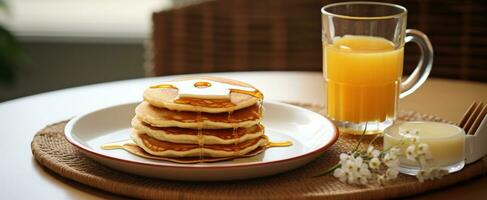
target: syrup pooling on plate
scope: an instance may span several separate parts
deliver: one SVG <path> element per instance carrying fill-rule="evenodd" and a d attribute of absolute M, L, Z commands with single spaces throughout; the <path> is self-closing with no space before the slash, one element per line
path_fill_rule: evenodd
<path fill-rule="evenodd" d="M 124 145 L 132 144 L 136 144 L 131 140 L 123 140 L 123 141 L 111 143 L 108 143 L 101 146 L 102 149 L 106 150 L 110 150 L 123 148 Z"/>
<path fill-rule="evenodd" d="M 108 147 L 104 150 L 122 149 L 130 153 L 140 157 L 149 159 L 167 161 L 184 164 L 206 163 L 223 161 L 228 160 L 235 159 L 235 157 L 208 157 L 201 159 L 198 157 L 182 157 L 176 158 L 162 157 L 151 155 L 146 152 L 141 148 L 129 140 L 127 140 L 126 143 L 119 142 L 102 145 L 102 147 Z M 265 151 L 266 147 L 260 147 L 247 154 L 243 155 L 237 158 L 253 157 Z"/>
<path fill-rule="evenodd" d="M 277 142 L 270 142 L 267 137 L 263 137 L 268 141 L 266 145 L 262 147 L 256 149 L 251 152 L 244 155 L 240 155 L 233 157 L 222 157 L 218 158 L 214 157 L 180 157 L 171 158 L 154 156 L 147 153 L 141 148 L 135 144 L 132 140 L 126 140 L 118 142 L 110 143 L 105 144 L 101 146 L 102 149 L 107 150 L 122 149 L 134 155 L 149 159 L 158 160 L 168 161 L 176 163 L 188 164 L 195 163 L 200 163 L 215 162 L 229 160 L 237 158 L 243 158 L 255 156 L 259 154 L 269 148 L 278 147 L 284 147 L 293 145 L 291 141 Z"/>
<path fill-rule="evenodd" d="M 266 148 L 277 147 L 284 147 L 291 146 L 293 144 L 292 141 L 284 141 L 282 142 L 269 142 L 266 146 Z"/>

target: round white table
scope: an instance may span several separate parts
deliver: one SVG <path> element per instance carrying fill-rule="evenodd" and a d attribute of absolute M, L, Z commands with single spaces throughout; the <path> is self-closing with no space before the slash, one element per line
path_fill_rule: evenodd
<path fill-rule="evenodd" d="M 173 78 L 175 76 L 169 76 L 120 81 L 84 86 L 39 94 L 0 103 L 0 120 L 2 131 L 3 143 L 0 147 L 0 189 L 2 199 L 107 199 L 122 198 L 78 183 L 59 176 L 37 164 L 31 153 L 30 144 L 33 136 L 38 130 L 51 123 L 67 119 L 84 112 L 116 104 L 141 100 L 142 91 L 149 85 L 157 83 L 162 80 Z M 439 79 L 430 79 L 417 92 L 401 100 L 400 109 L 416 111 L 435 115 L 451 121 L 457 121 L 473 100 L 482 100 L 487 103 L 487 84 L 462 81 Z M 250 83 L 263 91 L 266 99 L 294 102 L 303 102 L 317 104 L 323 104 L 324 94 L 324 81 L 320 72 L 237 72 L 235 73 L 216 73 L 212 75 L 227 77 Z M 487 175 L 458 185 L 437 191 L 424 194 L 414 197 L 420 199 L 433 197 L 438 198 L 467 197 L 478 198 L 487 196 Z"/>

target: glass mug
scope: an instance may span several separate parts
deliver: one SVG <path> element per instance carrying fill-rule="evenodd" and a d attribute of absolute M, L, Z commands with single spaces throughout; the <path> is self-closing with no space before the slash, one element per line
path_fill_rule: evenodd
<path fill-rule="evenodd" d="M 395 4 L 372 2 L 344 2 L 326 5 L 321 9 L 322 19 L 323 73 L 326 83 L 325 97 L 328 117 L 334 120 L 341 132 L 353 134 L 362 134 L 365 129 L 367 134 L 373 134 L 380 133 L 387 127 L 393 123 L 397 114 L 398 100 L 412 93 L 425 82 L 432 68 L 433 56 L 432 46 L 426 35 L 417 30 L 406 29 L 407 10 L 403 7 Z M 421 56 L 419 63 L 411 75 L 402 82 L 404 43 L 413 42 L 420 46 Z"/>

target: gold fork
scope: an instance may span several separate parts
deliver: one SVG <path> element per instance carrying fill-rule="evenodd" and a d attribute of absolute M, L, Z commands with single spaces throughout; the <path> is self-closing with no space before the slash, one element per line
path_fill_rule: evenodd
<path fill-rule="evenodd" d="M 466 164 L 471 163 L 487 155 L 487 117 L 486 119 L 487 111 L 487 104 L 480 102 L 474 102 L 468 109 L 458 124 L 459 127 L 463 128 L 466 134 Z"/>

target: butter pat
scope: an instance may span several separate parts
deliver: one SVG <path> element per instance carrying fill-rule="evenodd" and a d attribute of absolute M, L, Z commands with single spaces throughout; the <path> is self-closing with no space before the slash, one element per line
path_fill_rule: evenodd
<path fill-rule="evenodd" d="M 432 158 L 427 161 L 426 168 L 433 167 L 437 167 L 448 170 L 451 173 L 462 169 L 464 165 L 465 155 L 465 134 L 464 130 L 454 125 L 436 122 L 405 122 L 401 123 L 395 124 L 384 130 L 384 150 L 394 146 L 400 147 L 401 152 L 406 152 L 406 148 L 411 144 L 407 141 L 408 136 L 407 132 L 416 132 L 420 143 L 428 144 Z M 415 175 L 420 168 L 419 164 L 415 161 L 407 159 L 403 153 L 399 158 L 400 162 L 400 171 L 407 174 Z"/>
<path fill-rule="evenodd" d="M 196 80 L 190 79 L 186 80 L 171 82 L 166 82 L 162 84 L 151 86 L 151 88 L 169 88 L 178 89 L 179 97 L 182 98 L 212 99 L 230 99 L 230 93 L 234 91 L 238 91 L 240 93 L 248 94 L 252 96 L 261 96 L 260 92 L 254 88 L 246 86 L 239 86 L 231 84 L 220 82 L 208 80 Z"/>

